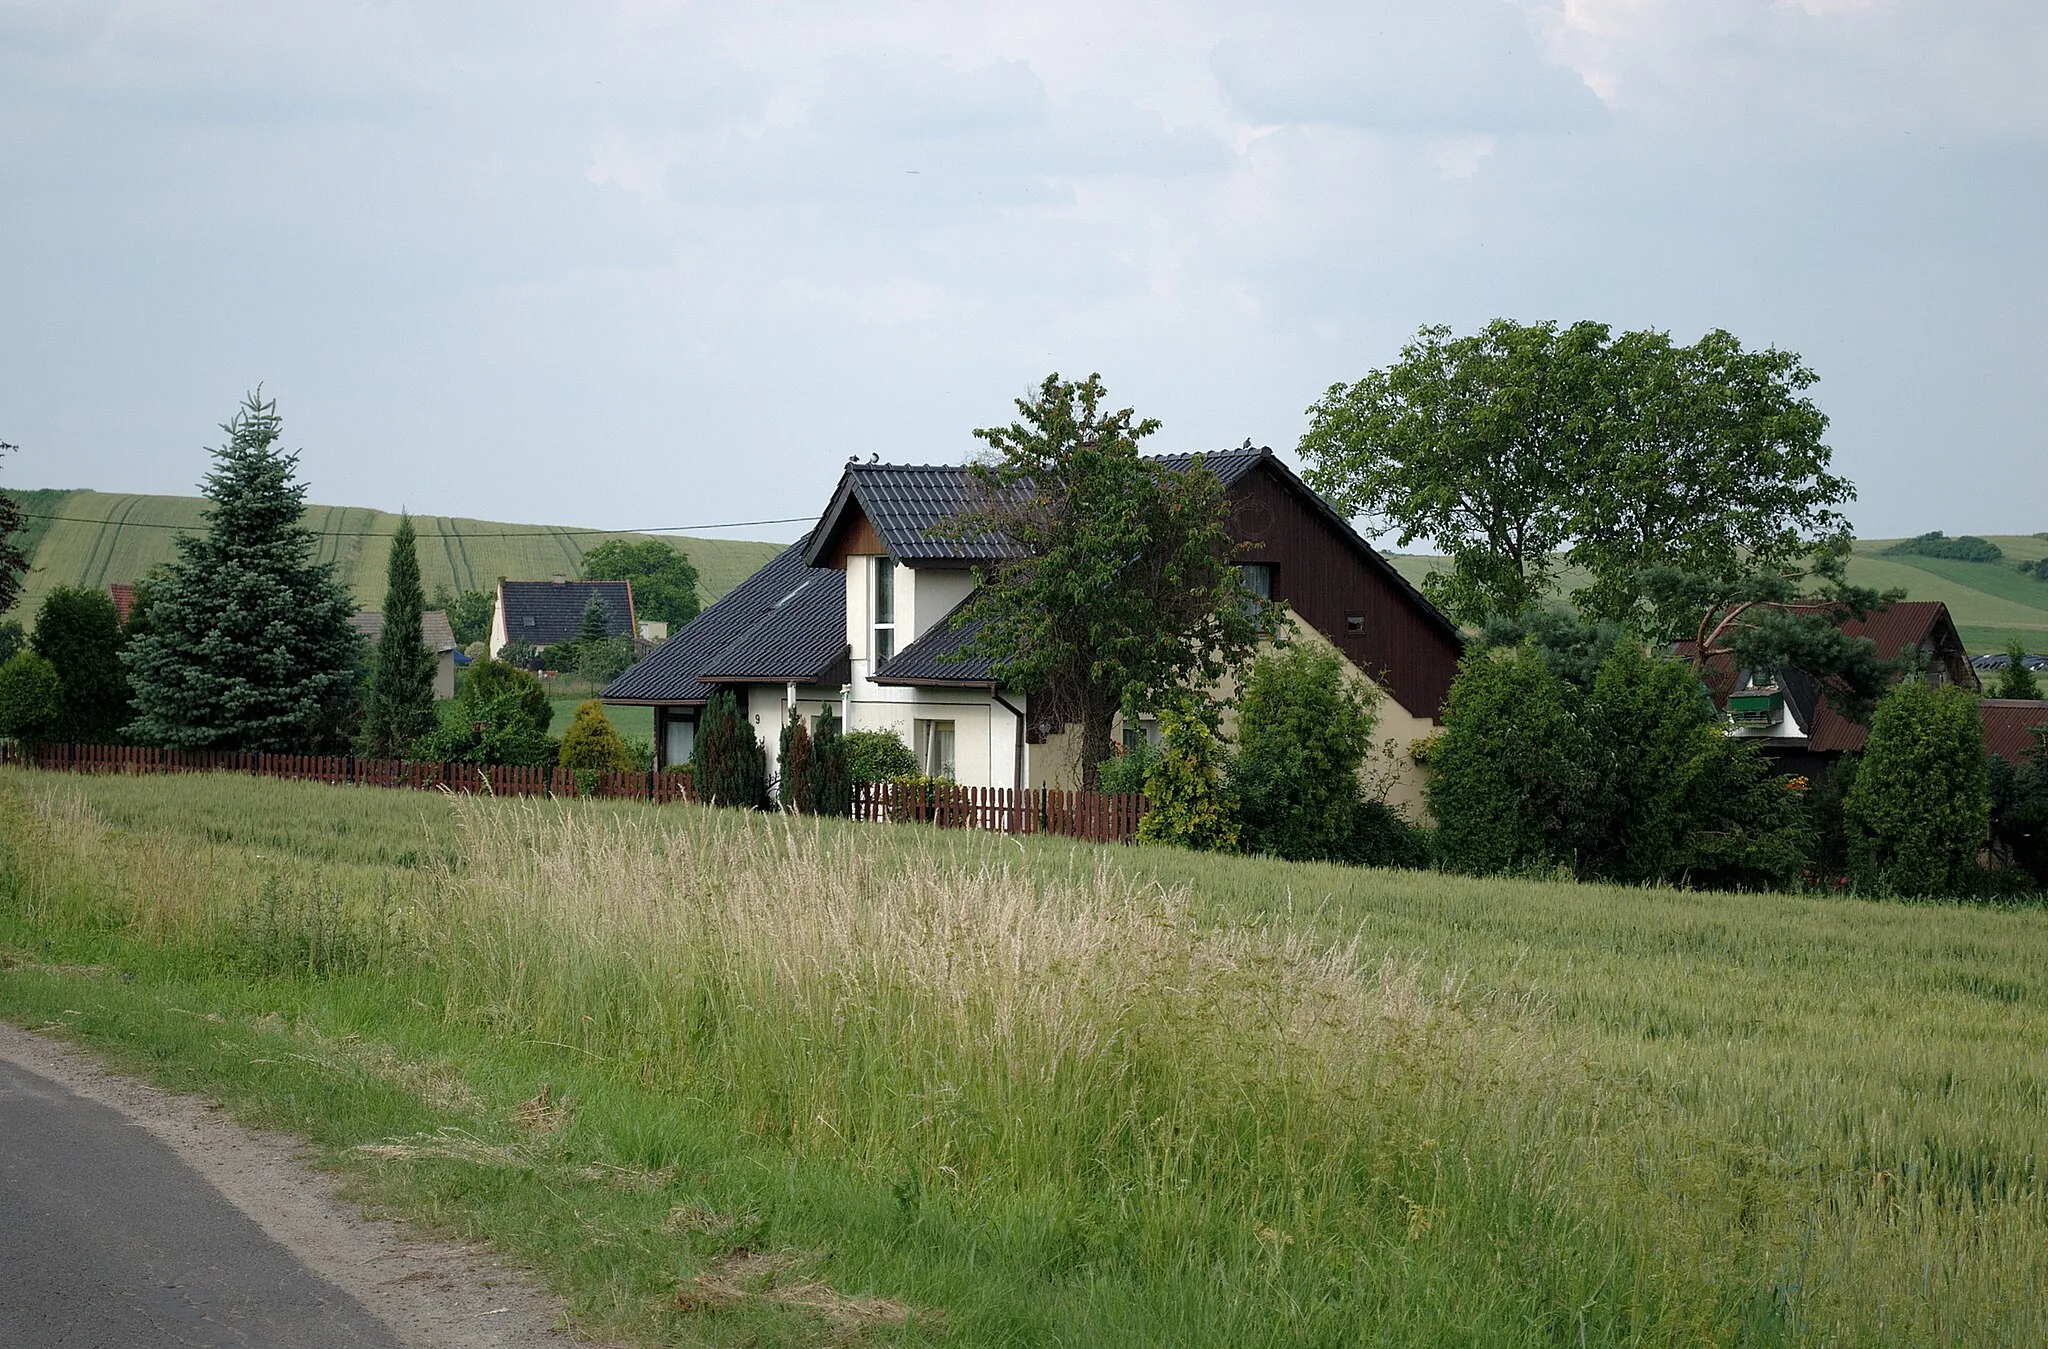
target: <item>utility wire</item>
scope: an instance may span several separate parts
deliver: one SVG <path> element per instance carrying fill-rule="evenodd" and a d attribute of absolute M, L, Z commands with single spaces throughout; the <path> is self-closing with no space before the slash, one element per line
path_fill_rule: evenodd
<path fill-rule="evenodd" d="M 816 516 L 806 516 L 736 522 L 652 527 L 636 529 L 614 529 L 555 527 L 534 530 L 474 532 L 463 530 L 450 537 L 465 539 L 544 537 L 557 538 L 565 535 L 686 533 L 700 531 L 811 522 Z M 24 519 L 119 526 L 125 528 L 191 531 L 202 526 L 133 521 L 108 518 L 92 518 L 24 512 Z M 308 529 L 310 533 L 323 537 L 391 538 L 392 532 Z M 449 518 L 426 516 L 415 519 L 430 521 Z"/>

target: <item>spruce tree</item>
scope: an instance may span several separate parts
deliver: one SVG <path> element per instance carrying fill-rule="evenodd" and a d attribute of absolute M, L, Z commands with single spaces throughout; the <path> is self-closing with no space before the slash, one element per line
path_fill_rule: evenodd
<path fill-rule="evenodd" d="M 387 568 L 387 587 L 383 605 L 383 627 L 373 655 L 370 679 L 365 696 L 364 723 L 359 742 L 360 753 L 377 759 L 408 756 L 415 742 L 436 728 L 433 683 L 438 653 L 426 649 L 423 632 L 424 596 L 413 525 L 406 514 L 393 537 Z"/>
<path fill-rule="evenodd" d="M 212 503 L 207 534 L 178 536 L 178 558 L 152 587 L 149 631 L 124 649 L 137 714 L 127 733 L 140 743 L 174 748 L 304 752 L 342 748 L 355 712 L 362 643 L 349 625 L 354 603 L 329 566 L 312 561 L 316 536 L 300 524 L 306 487 L 296 479 L 298 456 L 277 449 L 282 424 L 274 403 L 253 392 L 223 429 L 228 435 L 201 490 Z"/>
<path fill-rule="evenodd" d="M 838 716 L 828 707 L 820 718 L 812 749 L 809 811 L 818 815 L 845 816 L 852 812 L 853 786 L 846 743 Z"/>
<path fill-rule="evenodd" d="M 813 741 L 798 710 L 793 707 L 781 733 L 777 797 L 782 808 L 793 813 L 810 813 L 815 802 Z"/>

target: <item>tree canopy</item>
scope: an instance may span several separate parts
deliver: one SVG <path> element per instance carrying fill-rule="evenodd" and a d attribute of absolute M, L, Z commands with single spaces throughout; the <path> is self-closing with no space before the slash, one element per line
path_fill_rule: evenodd
<path fill-rule="evenodd" d="M 328 565 L 314 562 L 316 536 L 300 524 L 306 488 L 296 477 L 298 456 L 277 449 L 282 424 L 274 403 L 253 392 L 223 429 L 227 436 L 201 489 L 211 503 L 206 534 L 177 536 L 178 559 L 153 580 L 148 630 L 124 649 L 137 713 L 128 734 L 141 743 L 177 748 L 303 752 L 343 747 L 353 727 L 363 646 L 350 624 L 354 601 Z"/>
<path fill-rule="evenodd" d="M 1674 568 L 1726 584 L 1749 569 L 1775 566 L 1847 533 L 1839 507 L 1854 497 L 1850 484 L 1830 472 L 1825 418 L 1803 393 L 1816 378 L 1794 353 L 1746 350 L 1734 336 L 1718 329 L 1685 347 L 1659 332 L 1612 333 L 1604 323 L 1520 324 L 1503 319 L 1462 338 L 1445 327 L 1424 328 L 1393 365 L 1350 385 L 1334 385 L 1309 411 L 1312 425 L 1300 444 L 1310 484 L 1344 510 L 1396 531 L 1403 545 L 1428 538 L 1452 560 L 1452 570 L 1426 580 L 1424 589 L 1456 619 L 1476 626 L 1492 615 L 1518 616 L 1549 593 L 1561 561 L 1583 567 L 1592 579 L 1570 597 L 1588 616 L 1628 622 L 1643 603 L 1643 573 L 1654 567 Z"/>
<path fill-rule="evenodd" d="M 0 491 L 0 613 L 11 608 L 20 596 L 21 583 L 30 560 L 16 538 L 23 528 L 25 523 L 21 505 L 10 495 Z M 0 456 L 19 448 L 11 443 L 0 442 Z"/>
<path fill-rule="evenodd" d="M 68 743 L 109 744 L 116 742 L 130 714 L 128 681 L 121 661 L 122 633 L 118 611 L 105 590 L 65 586 L 51 590 L 40 607 L 30 645 L 55 668 L 60 682 L 60 716 L 51 738 Z"/>
<path fill-rule="evenodd" d="M 583 577 L 588 580 L 624 580 L 631 583 L 636 614 L 641 618 L 667 623 L 671 633 L 695 618 L 700 610 L 698 573 L 688 557 L 670 544 L 657 539 L 639 540 L 613 539 L 590 550 L 583 559 Z"/>
<path fill-rule="evenodd" d="M 977 568 L 977 586 L 955 622 L 980 625 L 965 647 L 1059 723 L 1079 725 L 1083 787 L 1095 788 L 1117 710 L 1126 705 L 1157 706 L 1188 687 L 1205 687 L 1246 658 L 1274 621 L 1274 608 L 1248 590 L 1234 562 L 1236 545 L 1225 528 L 1227 505 L 1220 479 L 1201 465 L 1180 473 L 1139 455 L 1139 443 L 1160 428 L 1128 408 L 1109 411 L 1101 377 L 1065 381 L 1055 373 L 1045 379 L 1034 397 L 1016 400 L 1019 421 L 973 432 L 990 448 L 970 470 L 976 500 L 947 526 L 961 536 L 993 534 L 1014 544 L 1015 556 Z"/>

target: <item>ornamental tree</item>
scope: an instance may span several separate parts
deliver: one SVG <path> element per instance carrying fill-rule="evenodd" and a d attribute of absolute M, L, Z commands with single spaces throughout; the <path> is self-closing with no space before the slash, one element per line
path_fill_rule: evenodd
<path fill-rule="evenodd" d="M 976 588 L 954 621 L 978 626 L 963 652 L 988 659 L 995 676 L 1031 696 L 1033 711 L 1079 727 L 1083 788 L 1096 789 L 1117 712 L 1125 705 L 1157 706 L 1191 688 L 1205 688 L 1242 663 L 1275 621 L 1276 608 L 1247 589 L 1234 562 L 1236 545 L 1226 529 L 1227 503 L 1220 480 L 1200 463 L 1181 473 L 1139 455 L 1139 446 L 1161 423 L 1105 407 L 1106 391 L 1099 374 L 1077 382 L 1048 375 L 1034 398 L 1016 400 L 1020 419 L 1006 427 L 976 429 L 989 453 L 970 469 L 975 501 L 946 526 L 956 537 L 996 536 L 1010 544 L 1011 556 L 976 568 Z"/>
<path fill-rule="evenodd" d="M 149 631 L 124 649 L 136 714 L 127 732 L 137 742 L 174 748 L 302 752 L 344 747 L 356 711 L 362 644 L 350 625 L 354 602 L 329 565 L 313 562 L 315 535 L 300 524 L 306 488 L 295 476 L 299 458 L 276 448 L 282 425 L 274 403 L 253 392 L 223 429 L 228 437 L 201 489 L 211 503 L 206 534 L 177 536 L 178 559 L 153 582 Z"/>
<path fill-rule="evenodd" d="M 61 681 L 54 665 L 31 649 L 18 651 L 0 666 L 0 737 L 12 738 L 30 749 L 56 741 L 63 714 Z"/>
<path fill-rule="evenodd" d="M 1201 851 L 1231 852 L 1238 849 L 1240 836 L 1235 799 L 1224 777 L 1224 753 L 1211 721 L 1211 709 L 1184 698 L 1160 710 L 1159 717 L 1163 741 L 1162 752 L 1146 779 L 1147 810 L 1140 822 L 1137 837 L 1140 842 L 1172 844 Z"/>
<path fill-rule="evenodd" d="M 1372 748 L 1377 698 L 1369 684 L 1346 678 L 1340 655 L 1326 647 L 1295 645 L 1263 654 L 1253 662 L 1238 698 L 1237 752 L 1229 777 L 1238 802 L 1245 850 L 1296 860 L 1340 860 L 1347 855 L 1360 796 L 1359 768 Z"/>
<path fill-rule="evenodd" d="M 359 752 L 373 758 L 398 758 L 410 753 L 413 743 L 436 728 L 434 681 L 438 655 L 426 647 L 423 631 L 424 597 L 413 525 L 409 516 L 402 516 L 390 546 L 383 610 L 383 627 L 371 657 L 370 677 L 365 691 L 363 727 L 358 739 Z"/>
<path fill-rule="evenodd" d="M 1844 803 L 1850 875 L 1861 889 L 1915 896 L 1966 894 L 1989 834 L 1991 803 L 1982 723 L 1972 693 L 1952 685 L 1937 687 L 1916 679 L 1899 684 L 1878 703 L 1863 756 Z"/>
<path fill-rule="evenodd" d="M 841 732 L 839 718 L 828 708 L 820 719 L 812 750 L 811 798 L 807 809 L 818 815 L 845 816 L 851 814 L 854 780 L 850 769 L 846 739 Z"/>
<path fill-rule="evenodd" d="M 607 716 L 600 700 L 590 699 L 579 704 L 561 743 L 558 761 L 563 768 L 585 771 L 622 771 L 632 768 L 634 756 Z"/>
<path fill-rule="evenodd" d="M 779 748 L 778 802 L 785 811 L 802 814 L 811 811 L 814 801 L 814 756 L 812 739 L 798 710 L 792 706 L 789 717 L 782 729 Z"/>
<path fill-rule="evenodd" d="M 128 681 L 121 659 L 122 633 L 118 610 L 104 590 L 67 586 L 53 589 L 40 605 L 30 646 L 54 667 L 60 682 L 60 718 L 51 735 L 54 740 L 73 743 L 110 744 L 117 740 L 131 714 Z"/>
<path fill-rule="evenodd" d="M 719 691 L 709 699 L 700 720 L 692 755 L 692 783 L 700 799 L 715 805 L 762 809 L 767 803 L 767 768 L 764 750 L 733 694 Z"/>

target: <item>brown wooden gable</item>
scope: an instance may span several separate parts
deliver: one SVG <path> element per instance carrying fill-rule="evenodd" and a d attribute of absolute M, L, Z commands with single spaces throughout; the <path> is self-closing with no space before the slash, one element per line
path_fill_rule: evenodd
<path fill-rule="evenodd" d="M 820 559 L 823 565 L 846 571 L 850 557 L 882 555 L 887 551 L 877 531 L 862 509 L 857 499 L 849 494 L 831 535 L 825 540 Z"/>
<path fill-rule="evenodd" d="M 1303 498 L 1308 491 L 1270 459 L 1230 488 L 1230 530 L 1242 546 L 1241 561 L 1271 566 L 1273 593 L 1374 679 L 1408 712 L 1420 718 L 1439 718 L 1456 672 L 1462 646 L 1454 628 L 1381 560 L 1368 558 L 1369 546 L 1317 504 Z"/>

